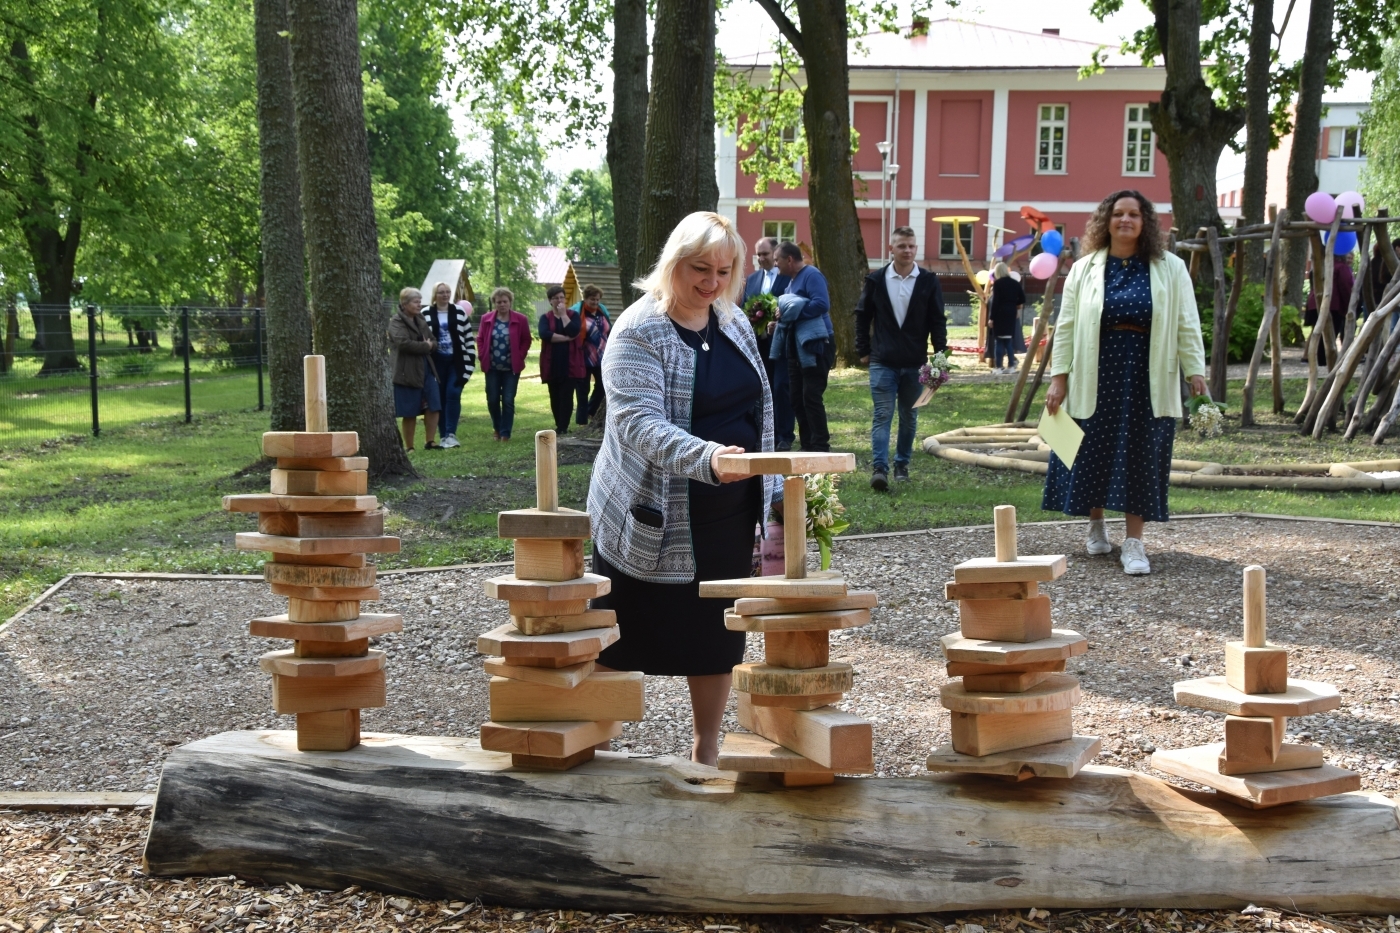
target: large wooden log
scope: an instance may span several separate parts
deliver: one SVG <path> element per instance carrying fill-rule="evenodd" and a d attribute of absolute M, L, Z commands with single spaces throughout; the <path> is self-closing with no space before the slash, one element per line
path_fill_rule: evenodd
<path fill-rule="evenodd" d="M 1118 907 L 1223 908 L 1252 903 L 1306 911 L 1400 911 L 1400 834 L 1395 803 L 1377 794 L 1357 792 L 1263 812 L 1248 811 L 1208 793 L 1185 792 L 1146 775 L 1090 766 L 1072 780 L 1034 780 L 1014 784 L 961 775 L 839 780 L 826 787 L 786 790 L 673 758 L 632 758 L 607 752 L 571 771 L 546 773 L 512 769 L 509 754 L 482 751 L 474 739 L 364 735 L 363 744 L 347 753 L 297 753 L 293 732 L 228 732 L 176 749 L 165 762 L 145 855 L 154 875 L 237 875 L 335 889 L 355 884 L 386 891 L 525 907 L 657 911 L 891 913 L 1031 907 Z"/>

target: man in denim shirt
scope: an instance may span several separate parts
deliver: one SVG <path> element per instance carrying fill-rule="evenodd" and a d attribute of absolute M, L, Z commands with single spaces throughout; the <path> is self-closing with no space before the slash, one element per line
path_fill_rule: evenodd
<path fill-rule="evenodd" d="M 828 286 L 824 276 L 814 267 L 806 264 L 801 249 L 790 241 L 778 246 L 777 264 L 780 274 L 791 279 L 783 294 L 798 296 L 806 301 L 790 323 L 785 317 L 781 346 L 775 334 L 773 358 L 786 357 L 788 370 L 790 397 L 797 421 L 801 450 L 812 452 L 830 451 L 830 438 L 824 400 L 829 371 L 834 364 L 835 353 Z M 808 330 L 799 326 L 802 321 L 821 319 L 826 335 L 825 340 L 807 341 L 798 347 L 798 332 Z"/>

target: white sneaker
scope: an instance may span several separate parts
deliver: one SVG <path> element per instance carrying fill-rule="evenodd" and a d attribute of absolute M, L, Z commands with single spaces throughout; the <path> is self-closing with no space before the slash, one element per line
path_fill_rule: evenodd
<path fill-rule="evenodd" d="M 1125 538 L 1121 548 L 1121 560 L 1125 573 L 1132 575 L 1145 575 L 1150 573 L 1150 565 L 1141 539 L 1133 538 Z"/>
<path fill-rule="evenodd" d="M 456 448 L 461 446 L 454 433 L 441 438 L 440 445 L 444 448 Z"/>
<path fill-rule="evenodd" d="M 1111 553 L 1112 547 L 1107 537 L 1104 520 L 1090 520 L 1086 548 L 1090 555 L 1103 555 Z"/>

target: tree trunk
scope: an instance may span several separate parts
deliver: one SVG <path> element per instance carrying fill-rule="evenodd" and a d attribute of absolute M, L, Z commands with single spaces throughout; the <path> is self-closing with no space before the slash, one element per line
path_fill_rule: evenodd
<path fill-rule="evenodd" d="M 715 0 L 657 0 L 650 97 L 646 122 L 644 171 L 634 271 L 642 275 L 652 270 L 669 235 L 681 219 L 695 211 L 714 210 L 717 205 L 713 139 L 714 131 L 713 104 Z"/>
<path fill-rule="evenodd" d="M 1203 79 L 1200 54 L 1201 0 L 1152 0 L 1166 65 L 1166 85 L 1159 102 L 1149 107 L 1158 145 L 1169 161 L 1173 224 L 1180 231 L 1195 231 L 1204 226 L 1224 227 L 1217 209 L 1216 170 L 1221 151 L 1245 124 L 1245 113 L 1238 109 L 1224 110 L 1215 104 L 1211 90 Z"/>
<path fill-rule="evenodd" d="M 1336 48 L 1332 33 L 1334 18 L 1334 0 L 1311 0 L 1304 55 L 1300 71 L 1299 86 L 1287 178 L 1287 204 L 1291 217 L 1305 218 L 1304 204 L 1307 197 L 1318 189 L 1316 162 L 1322 111 L 1322 97 L 1325 87 L 1328 67 Z M 1302 291 L 1308 253 L 1308 240 L 1288 240 L 1285 247 L 1284 284 L 1284 304 L 1302 308 Z"/>
<path fill-rule="evenodd" d="M 298 153 L 316 349 L 327 358 L 328 422 L 332 430 L 357 430 L 361 453 L 368 456 L 374 474 L 414 474 L 395 426 L 387 344 L 387 316 L 383 313 L 379 253 L 363 110 L 356 0 L 290 0 L 291 46 Z"/>
<path fill-rule="evenodd" d="M 648 49 L 646 0 L 615 0 L 613 73 L 613 113 L 607 141 L 607 161 L 611 178 L 614 213 L 614 232 L 621 291 L 627 305 L 638 296 L 631 287 L 636 275 L 638 225 L 642 195 L 641 182 L 645 167 L 645 143 L 647 108 L 647 65 Z"/>
<path fill-rule="evenodd" d="M 1266 210 L 1267 163 L 1272 135 L 1269 88 L 1273 30 L 1273 0 L 1253 0 L 1249 53 L 1246 66 L 1246 156 L 1243 185 L 1241 224 L 1263 224 Z M 1236 277 L 1243 273 L 1257 282 L 1263 279 L 1263 240 L 1244 242 L 1244 266 L 1235 270 Z"/>
<path fill-rule="evenodd" d="M 300 431 L 305 429 L 305 411 L 302 358 L 312 351 L 311 317 L 306 299 L 304 235 L 302 225 L 300 180 L 298 176 L 290 44 L 285 35 L 290 28 L 286 0 L 254 0 L 260 167 L 260 224 L 268 366 L 271 388 L 271 431 Z"/>
<path fill-rule="evenodd" d="M 798 0 L 797 5 L 801 26 L 802 51 L 808 83 L 803 102 L 804 129 L 808 144 L 808 184 L 814 258 L 828 282 L 838 358 L 847 363 L 855 361 L 853 312 L 869 269 L 855 204 L 849 114 L 849 74 L 847 54 L 847 10 L 844 0 Z"/>

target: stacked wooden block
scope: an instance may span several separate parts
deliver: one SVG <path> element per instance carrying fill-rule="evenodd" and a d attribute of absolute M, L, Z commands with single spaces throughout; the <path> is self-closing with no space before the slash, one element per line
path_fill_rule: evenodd
<path fill-rule="evenodd" d="M 478 637 L 477 648 L 482 654 L 492 656 L 484 665 L 489 676 L 490 721 L 481 726 L 482 748 L 511 754 L 513 766 L 563 771 L 594 758 L 595 748 L 620 735 L 623 722 L 644 718 L 643 673 L 595 671 L 595 661 L 601 651 L 619 638 L 614 611 L 587 609 L 588 600 L 609 593 L 610 579 L 584 572 L 583 542 L 591 533 L 588 513 L 558 507 L 556 441 L 553 430 L 536 434 L 536 508 L 501 512 L 498 516 L 498 536 L 514 539 L 515 573 L 485 581 L 487 596 L 509 601 L 511 622 Z"/>
<path fill-rule="evenodd" d="M 262 437 L 263 455 L 278 458 L 271 476 L 271 494 L 225 496 L 222 505 L 228 511 L 258 513 L 258 532 L 237 534 L 237 548 L 271 552 L 263 573 L 274 594 L 288 598 L 288 613 L 250 620 L 252 635 L 293 640 L 293 648 L 264 654 L 259 665 L 273 676 L 273 705 L 278 714 L 296 714 L 298 749 L 344 751 L 360 744 L 360 709 L 386 705 L 385 654 L 369 648 L 369 638 L 403 629 L 399 614 L 361 614 L 360 601 L 380 599 L 375 567 L 366 561 L 366 553 L 400 551 L 399 538 L 383 535 L 384 514 L 375 497 L 367 494 L 367 458 L 354 456 L 358 448 L 357 433 L 327 431 L 324 358 L 310 355 L 305 361 L 307 424 L 306 432 L 267 432 Z"/>
<path fill-rule="evenodd" d="M 1266 643 L 1265 569 L 1252 565 L 1244 570 L 1244 640 L 1226 642 L 1226 675 L 1175 683 L 1174 698 L 1183 705 L 1225 713 L 1225 741 L 1186 749 L 1157 751 L 1151 759 L 1154 768 L 1212 788 L 1234 801 L 1251 808 L 1263 808 L 1360 789 L 1360 779 L 1357 773 L 1325 764 L 1321 747 L 1283 742 L 1287 717 L 1310 715 L 1340 707 L 1340 693 L 1331 685 L 1288 679 L 1288 649 Z"/>
<path fill-rule="evenodd" d="M 832 783 L 836 773 L 873 773 L 873 734 L 870 722 L 830 706 L 852 688 L 852 666 L 829 661 L 829 631 L 867 625 L 878 597 L 871 591 L 850 591 L 838 573 L 808 574 L 806 566 L 806 489 L 802 473 L 848 472 L 856 467 L 853 454 L 764 453 L 721 457 L 721 470 L 784 476 L 784 524 L 785 576 L 701 582 L 700 596 L 738 599 L 724 621 L 729 630 L 763 632 L 765 648 L 765 663 L 743 663 L 732 670 L 740 724 L 751 733 L 726 733 L 717 764 L 723 770 L 766 773 L 785 787 Z"/>
<path fill-rule="evenodd" d="M 960 632 L 942 637 L 949 677 L 958 677 L 941 688 L 941 703 L 951 711 L 951 743 L 935 750 L 927 760 L 928 770 L 989 774 L 1020 780 L 1032 777 L 1071 777 L 1101 750 L 1099 738 L 1073 735 L 1071 709 L 1081 700 L 1078 679 L 1064 672 L 1067 659 L 1087 651 L 1087 640 L 1077 632 L 1052 628 L 1050 598 L 1038 593 L 1038 582 L 1058 579 L 1068 566 L 1064 555 L 1017 556 L 1015 507 L 1001 506 L 995 509 L 995 558 L 976 558 L 955 566 L 955 579 L 944 588 L 947 598 L 959 602 Z"/>

